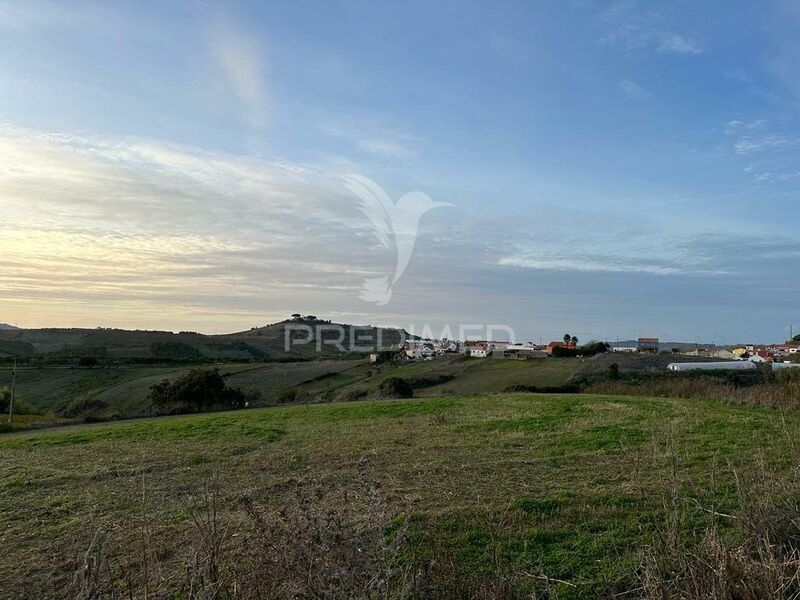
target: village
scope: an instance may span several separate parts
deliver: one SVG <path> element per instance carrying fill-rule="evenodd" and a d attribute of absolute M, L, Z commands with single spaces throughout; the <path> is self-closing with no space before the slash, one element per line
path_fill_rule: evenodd
<path fill-rule="evenodd" d="M 388 351 L 371 353 L 370 362 L 389 360 L 411 361 L 430 360 L 449 354 L 461 354 L 472 358 L 493 359 L 545 359 L 555 356 L 583 356 L 578 338 L 565 333 L 564 339 L 542 344 L 504 340 L 469 340 L 461 341 L 445 339 L 410 339 L 390 347 Z M 795 340 L 766 345 L 746 344 L 727 346 L 702 346 L 695 344 L 693 348 L 674 345 L 665 346 L 656 337 L 641 337 L 633 342 L 616 343 L 592 342 L 589 346 L 605 345 L 605 351 L 616 353 L 668 354 L 724 361 L 738 361 L 754 363 L 796 363 L 800 358 L 800 341 Z M 597 354 L 596 350 L 586 354 Z"/>

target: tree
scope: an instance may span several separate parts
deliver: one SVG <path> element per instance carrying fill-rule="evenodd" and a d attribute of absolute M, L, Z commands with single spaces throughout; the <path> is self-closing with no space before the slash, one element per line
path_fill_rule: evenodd
<path fill-rule="evenodd" d="M 302 315 L 299 313 L 295 313 L 291 315 L 291 318 L 294 320 L 300 320 Z"/>
<path fill-rule="evenodd" d="M 171 408 L 178 412 L 198 412 L 215 408 L 241 408 L 245 406 L 246 396 L 241 390 L 227 387 L 226 382 L 217 369 L 210 370 L 198 369 L 193 369 L 175 381 L 165 380 L 151 387 L 149 398 L 155 406 Z"/>
<path fill-rule="evenodd" d="M 378 387 L 378 391 L 381 397 L 388 398 L 409 398 L 413 396 L 413 389 L 409 383 L 403 379 L 395 377 L 389 377 L 380 383 Z"/>
<path fill-rule="evenodd" d="M 577 337 L 576 336 L 572 336 L 571 339 L 571 343 L 572 345 L 577 347 L 579 341 Z"/>
<path fill-rule="evenodd" d="M 568 333 L 564 335 L 563 339 L 565 344 L 569 344 L 571 342 L 572 336 Z"/>
<path fill-rule="evenodd" d="M 794 342 L 800 342 L 800 334 L 796 335 L 792 338 L 793 343 Z"/>

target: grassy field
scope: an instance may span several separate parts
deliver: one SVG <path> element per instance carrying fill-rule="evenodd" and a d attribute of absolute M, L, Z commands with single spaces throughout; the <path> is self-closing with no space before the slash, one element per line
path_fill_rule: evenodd
<path fill-rule="evenodd" d="M 670 503 L 680 507 L 680 537 L 698 540 L 716 514 L 735 515 L 742 501 L 735 484 L 768 472 L 789 473 L 797 460 L 792 441 L 800 434 L 800 413 L 703 401 L 581 395 L 508 394 L 427 398 L 393 401 L 306 405 L 70 427 L 0 436 L 0 596 L 4 598 L 74 598 L 71 583 L 97 530 L 105 531 L 110 562 L 139 574 L 157 562 L 165 586 L 180 589 L 189 549 L 198 543 L 192 503 L 209 480 L 219 492 L 218 511 L 227 531 L 219 552 L 239 564 L 252 552 L 252 506 L 268 522 L 298 502 L 297 489 L 307 486 L 316 503 L 355 507 L 353 515 L 364 515 L 365 490 L 377 490 L 389 520 L 384 531 L 407 526 L 407 544 L 398 554 L 399 560 L 419 559 L 437 567 L 442 586 L 504 574 L 517 590 L 547 589 L 560 598 L 640 597 L 642 553 L 668 520 Z M 724 519 L 723 530 L 735 539 L 740 533 L 735 519 Z"/>

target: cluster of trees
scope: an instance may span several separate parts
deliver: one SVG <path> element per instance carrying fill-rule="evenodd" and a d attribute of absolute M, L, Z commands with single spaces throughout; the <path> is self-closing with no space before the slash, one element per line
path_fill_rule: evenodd
<path fill-rule="evenodd" d="M 151 387 L 149 398 L 155 406 L 168 412 L 180 413 L 243 408 L 261 399 L 260 394 L 254 390 L 246 392 L 240 389 L 228 387 L 218 369 L 193 369 L 174 381 L 165 380 Z"/>
<path fill-rule="evenodd" d="M 577 337 L 576 336 L 572 336 L 568 333 L 564 335 L 563 339 L 565 344 L 570 345 L 577 347 L 579 341 Z"/>

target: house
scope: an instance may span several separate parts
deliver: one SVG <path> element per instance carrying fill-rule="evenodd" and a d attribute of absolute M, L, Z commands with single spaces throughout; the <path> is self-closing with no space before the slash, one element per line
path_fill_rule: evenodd
<path fill-rule="evenodd" d="M 470 357 L 482 358 L 486 358 L 492 355 L 492 348 L 488 343 L 479 344 L 473 345 L 469 348 L 468 353 Z"/>
<path fill-rule="evenodd" d="M 637 341 L 637 346 L 638 352 L 643 353 L 658 354 L 660 349 L 659 338 L 640 337 Z"/>
<path fill-rule="evenodd" d="M 467 340 L 461 346 L 462 352 L 468 356 L 474 357 L 485 358 L 491 355 L 493 351 L 492 343 L 487 341 Z"/>
<path fill-rule="evenodd" d="M 419 360 L 432 358 L 436 354 L 431 343 L 425 340 L 409 340 L 403 346 L 403 355 L 406 360 Z"/>
<path fill-rule="evenodd" d="M 546 350 L 547 354 L 552 354 L 554 349 L 558 347 L 573 349 L 577 346 L 572 342 L 567 343 L 563 341 L 552 341 L 546 345 Z"/>
<path fill-rule="evenodd" d="M 772 362 L 775 356 L 766 349 L 762 348 L 753 351 L 750 358 L 750 361 L 755 362 Z"/>
<path fill-rule="evenodd" d="M 772 352 L 776 356 L 785 356 L 797 353 L 800 346 L 800 344 L 792 342 L 789 342 L 784 344 L 775 344 L 768 347 L 768 350 Z"/>

